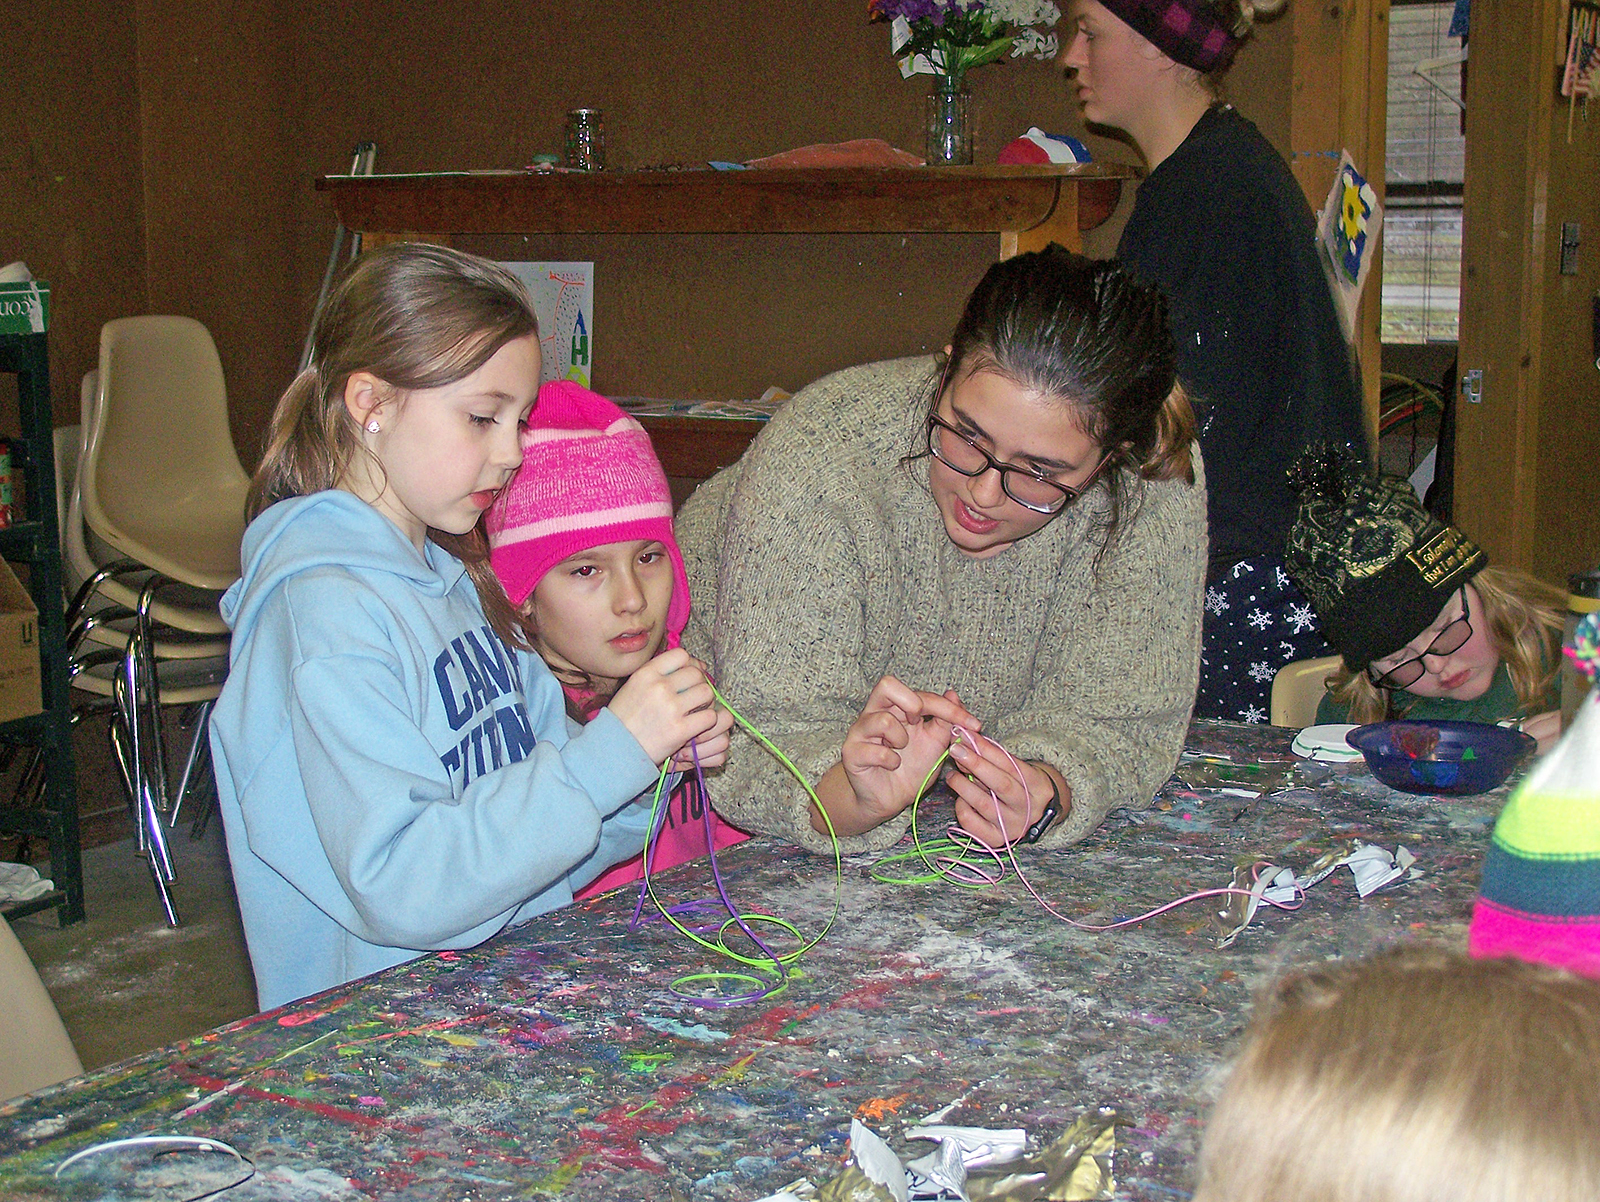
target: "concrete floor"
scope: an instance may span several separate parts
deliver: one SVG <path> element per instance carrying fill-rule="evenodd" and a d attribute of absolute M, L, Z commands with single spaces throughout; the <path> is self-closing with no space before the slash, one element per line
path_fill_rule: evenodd
<path fill-rule="evenodd" d="M 114 841 L 83 848 L 87 922 L 59 929 L 53 911 L 12 920 L 13 929 L 33 960 L 64 1021 L 87 1071 L 178 1041 L 255 1012 L 254 987 L 233 889 L 220 819 L 213 818 L 202 840 L 191 840 L 187 819 L 169 836 L 177 878 L 173 890 L 182 923 L 176 930 L 166 925 L 148 869 L 118 810 L 124 803 L 106 748 L 103 719 L 85 719 L 75 737 L 81 812 L 103 814 L 87 824 L 88 842 L 113 836 Z"/>

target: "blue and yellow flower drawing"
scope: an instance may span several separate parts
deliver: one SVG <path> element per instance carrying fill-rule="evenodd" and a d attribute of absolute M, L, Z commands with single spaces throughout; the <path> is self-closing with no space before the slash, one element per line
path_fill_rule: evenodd
<path fill-rule="evenodd" d="M 1354 168 L 1346 164 L 1341 173 L 1341 212 L 1336 229 L 1338 260 L 1341 270 L 1353 285 L 1359 280 L 1361 267 L 1367 247 L 1368 221 L 1376 206 L 1376 193 Z"/>

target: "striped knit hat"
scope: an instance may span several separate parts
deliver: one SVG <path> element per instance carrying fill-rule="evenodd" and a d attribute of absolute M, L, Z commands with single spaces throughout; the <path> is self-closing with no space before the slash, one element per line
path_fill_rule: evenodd
<path fill-rule="evenodd" d="M 1470 928 L 1469 951 L 1477 957 L 1513 956 L 1600 978 L 1600 688 L 1584 700 L 1570 729 L 1515 790 L 1496 823 Z M 1590 662 L 1586 670 L 1592 675 L 1597 659 L 1592 628 L 1589 633 Z"/>
<path fill-rule="evenodd" d="M 523 443 L 524 463 L 485 516 L 491 551 L 490 563 L 514 606 L 521 606 L 550 569 L 571 555 L 605 544 L 636 540 L 659 540 L 665 547 L 673 566 L 674 589 L 667 616 L 668 647 L 676 647 L 689 614 L 690 600 L 685 567 L 672 527 L 673 506 L 667 480 L 643 426 L 605 398 L 568 380 L 547 383 L 540 391 Z"/>
<path fill-rule="evenodd" d="M 1175 62 L 1204 73 L 1229 66 L 1242 40 L 1210 0 L 1101 0 L 1105 8 L 1139 33 Z"/>

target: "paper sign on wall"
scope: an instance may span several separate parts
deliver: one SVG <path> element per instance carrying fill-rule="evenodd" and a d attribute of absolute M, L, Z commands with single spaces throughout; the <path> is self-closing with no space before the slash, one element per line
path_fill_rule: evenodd
<path fill-rule="evenodd" d="M 502 264 L 522 281 L 532 299 L 538 320 L 542 355 L 541 383 L 553 380 L 570 380 L 584 387 L 591 387 L 593 339 L 593 262 L 508 262 Z"/>

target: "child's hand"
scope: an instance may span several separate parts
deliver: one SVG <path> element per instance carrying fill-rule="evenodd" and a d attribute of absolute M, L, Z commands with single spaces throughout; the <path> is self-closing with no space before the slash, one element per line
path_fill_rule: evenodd
<path fill-rule="evenodd" d="M 980 736 L 953 742 L 949 751 L 957 766 L 946 775 L 946 782 L 957 796 L 955 810 L 961 828 L 991 847 L 1003 847 L 1021 838 L 1042 815 L 1054 789 L 1060 796 L 1061 815 L 1070 810 L 1070 792 L 1064 793 L 1044 770 L 1030 762 L 1010 759 L 993 742 Z"/>
<path fill-rule="evenodd" d="M 953 690 L 941 695 L 915 690 L 893 677 L 883 677 L 873 689 L 864 708 L 846 734 L 840 760 L 859 809 L 873 826 L 903 811 L 914 801 L 920 788 L 950 743 L 952 727 L 957 725 L 976 730 L 981 723 L 966 710 Z"/>
<path fill-rule="evenodd" d="M 717 724 L 705 734 L 694 739 L 692 749 L 687 744 L 674 755 L 670 766 L 672 771 L 689 772 L 694 770 L 697 758 L 701 768 L 715 768 L 726 762 L 731 740 L 732 715 L 720 705 L 716 705 Z"/>
<path fill-rule="evenodd" d="M 691 740 L 710 735 L 715 740 L 718 729 L 725 735 L 732 718 L 715 706 L 705 666 L 679 647 L 658 655 L 632 674 L 606 706 L 638 740 L 648 757 L 659 765 Z"/>
<path fill-rule="evenodd" d="M 1540 755 L 1550 750 L 1561 734 L 1560 712 L 1552 710 L 1535 715 L 1524 720 L 1519 725 L 1519 729 L 1537 740 L 1538 746 L 1537 751 Z"/>

